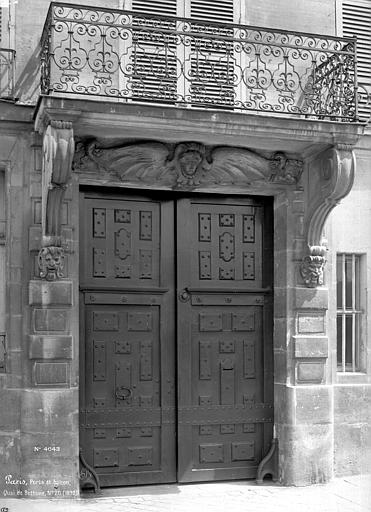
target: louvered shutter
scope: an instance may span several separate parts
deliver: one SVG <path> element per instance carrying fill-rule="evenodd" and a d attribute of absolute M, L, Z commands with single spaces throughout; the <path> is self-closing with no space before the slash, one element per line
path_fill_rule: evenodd
<path fill-rule="evenodd" d="M 169 103 L 181 102 L 185 96 L 187 102 L 196 106 L 219 107 L 232 106 L 234 90 L 233 81 L 234 68 L 233 43 L 224 42 L 225 36 L 233 36 L 233 28 L 223 27 L 220 39 L 214 39 L 218 32 L 213 31 L 213 38 L 208 37 L 207 25 L 197 24 L 197 20 L 207 23 L 213 21 L 227 24 L 234 21 L 233 0 L 132 0 L 131 5 L 132 10 L 137 13 L 171 16 L 187 13 L 195 22 L 191 28 L 205 35 L 199 38 L 192 38 L 191 44 L 181 48 L 180 40 L 170 34 L 162 33 L 160 29 L 155 33 L 145 29 L 145 25 L 139 17 L 136 22 L 138 27 L 133 33 L 133 42 L 132 61 L 133 65 L 132 98 L 142 101 Z M 167 31 L 176 30 L 176 22 L 168 21 L 162 25 Z"/>
<path fill-rule="evenodd" d="M 343 0 L 342 5 L 342 26 L 343 36 L 357 36 L 357 55 L 358 81 L 360 85 L 366 85 L 370 91 L 371 83 L 371 1 L 367 0 L 363 1 L 359 0 Z M 366 100 L 361 100 L 359 104 L 359 112 L 361 120 L 367 120 L 370 114 L 370 105 L 366 106 Z"/>
<path fill-rule="evenodd" d="M 139 30 L 133 30 L 133 50 L 132 57 L 133 67 L 132 98 L 136 100 L 165 103 L 174 103 L 176 99 L 177 89 L 177 48 L 175 37 L 160 30 L 153 32 L 145 29 L 146 22 L 139 17 L 133 20 L 133 27 L 137 26 Z M 137 13 L 172 16 L 177 16 L 177 0 L 132 0 L 132 10 Z M 157 26 L 172 30 L 176 30 L 176 21 L 160 23 Z"/>
<path fill-rule="evenodd" d="M 224 23 L 229 22 L 233 23 L 234 19 L 233 0 L 191 0 L 190 9 L 191 14 L 191 18 L 195 18 L 206 22 L 211 21 L 219 22 Z"/>
<path fill-rule="evenodd" d="M 177 16 L 177 0 L 132 0 L 132 10 L 136 12 L 173 16 Z"/>
<path fill-rule="evenodd" d="M 190 94 L 192 103 L 199 106 L 233 108 L 235 88 L 233 83 L 235 59 L 233 42 L 228 41 L 228 37 L 233 37 L 233 27 L 228 28 L 228 23 L 233 23 L 234 17 L 233 0 L 190 0 L 190 18 L 206 22 L 218 22 L 223 23 L 224 27 L 218 31 L 213 28 L 212 37 L 208 37 L 208 31 L 204 24 L 197 27 L 197 21 L 193 28 L 199 32 L 204 32 L 205 36 L 194 40 L 191 46 L 191 73 Z M 220 39 L 216 36 L 220 33 Z"/>

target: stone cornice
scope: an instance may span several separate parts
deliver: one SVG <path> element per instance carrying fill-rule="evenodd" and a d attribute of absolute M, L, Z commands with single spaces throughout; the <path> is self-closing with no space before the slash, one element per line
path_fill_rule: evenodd
<path fill-rule="evenodd" d="M 280 117 L 243 113 L 190 109 L 185 108 L 130 104 L 54 97 L 41 97 L 35 117 L 35 129 L 43 132 L 46 123 L 53 119 L 63 119 L 73 121 L 75 135 L 79 137 L 98 137 L 117 138 L 118 134 L 122 137 L 157 139 L 159 132 L 164 140 L 174 141 L 196 140 L 205 144 L 223 144 L 275 151 L 283 151 L 304 154 L 307 149 L 314 145 L 317 153 L 337 143 L 341 143 L 355 145 L 363 132 L 364 126 L 357 123 L 343 123 L 284 117 Z"/>

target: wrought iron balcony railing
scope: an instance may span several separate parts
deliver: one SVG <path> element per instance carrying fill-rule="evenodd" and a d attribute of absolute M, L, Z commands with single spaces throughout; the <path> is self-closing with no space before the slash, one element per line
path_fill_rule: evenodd
<path fill-rule="evenodd" d="M 14 74 L 15 54 L 15 50 L 9 49 L 0 48 L 0 99 L 14 100 Z"/>
<path fill-rule="evenodd" d="M 95 8 L 61 3 L 51 3 L 41 40 L 42 50 L 41 90 L 43 94 L 84 95 L 114 98 L 118 101 L 155 103 L 170 105 L 229 110 L 287 114 L 322 119 L 353 121 L 357 118 L 356 40 L 267 29 L 233 24 L 207 23 L 199 20 L 140 14 L 116 9 Z"/>

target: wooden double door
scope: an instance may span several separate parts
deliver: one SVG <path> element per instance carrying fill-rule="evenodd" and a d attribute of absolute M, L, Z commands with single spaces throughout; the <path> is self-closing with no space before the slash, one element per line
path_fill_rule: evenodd
<path fill-rule="evenodd" d="M 81 196 L 81 323 L 80 444 L 86 460 L 97 471 L 102 486 L 254 478 L 259 463 L 268 449 L 272 437 L 273 405 L 271 325 L 271 276 L 272 258 L 270 208 L 263 199 L 216 196 L 163 197 L 113 193 L 104 195 L 85 190 Z"/>

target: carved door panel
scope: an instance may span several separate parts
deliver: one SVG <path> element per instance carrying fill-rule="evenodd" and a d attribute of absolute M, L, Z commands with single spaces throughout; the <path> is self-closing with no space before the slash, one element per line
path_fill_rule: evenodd
<path fill-rule="evenodd" d="M 175 406 L 174 371 L 175 349 L 174 337 L 173 204 L 139 197 L 122 198 L 113 196 L 103 199 L 85 192 L 82 210 L 84 221 L 81 240 L 84 249 L 81 261 L 84 331 L 81 357 L 84 380 L 81 384 L 81 445 L 87 462 L 98 473 L 101 486 L 127 485 L 176 481 Z"/>
<path fill-rule="evenodd" d="M 254 201 L 233 199 L 206 200 L 201 198 L 179 200 L 177 214 L 181 224 L 178 228 L 178 409 L 178 480 L 184 482 L 191 481 L 250 478 L 255 476 L 258 465 L 268 448 L 272 433 L 273 410 L 272 393 L 272 369 L 270 321 L 269 264 L 264 263 L 264 254 L 270 251 L 267 227 L 268 221 L 263 204 Z"/>

